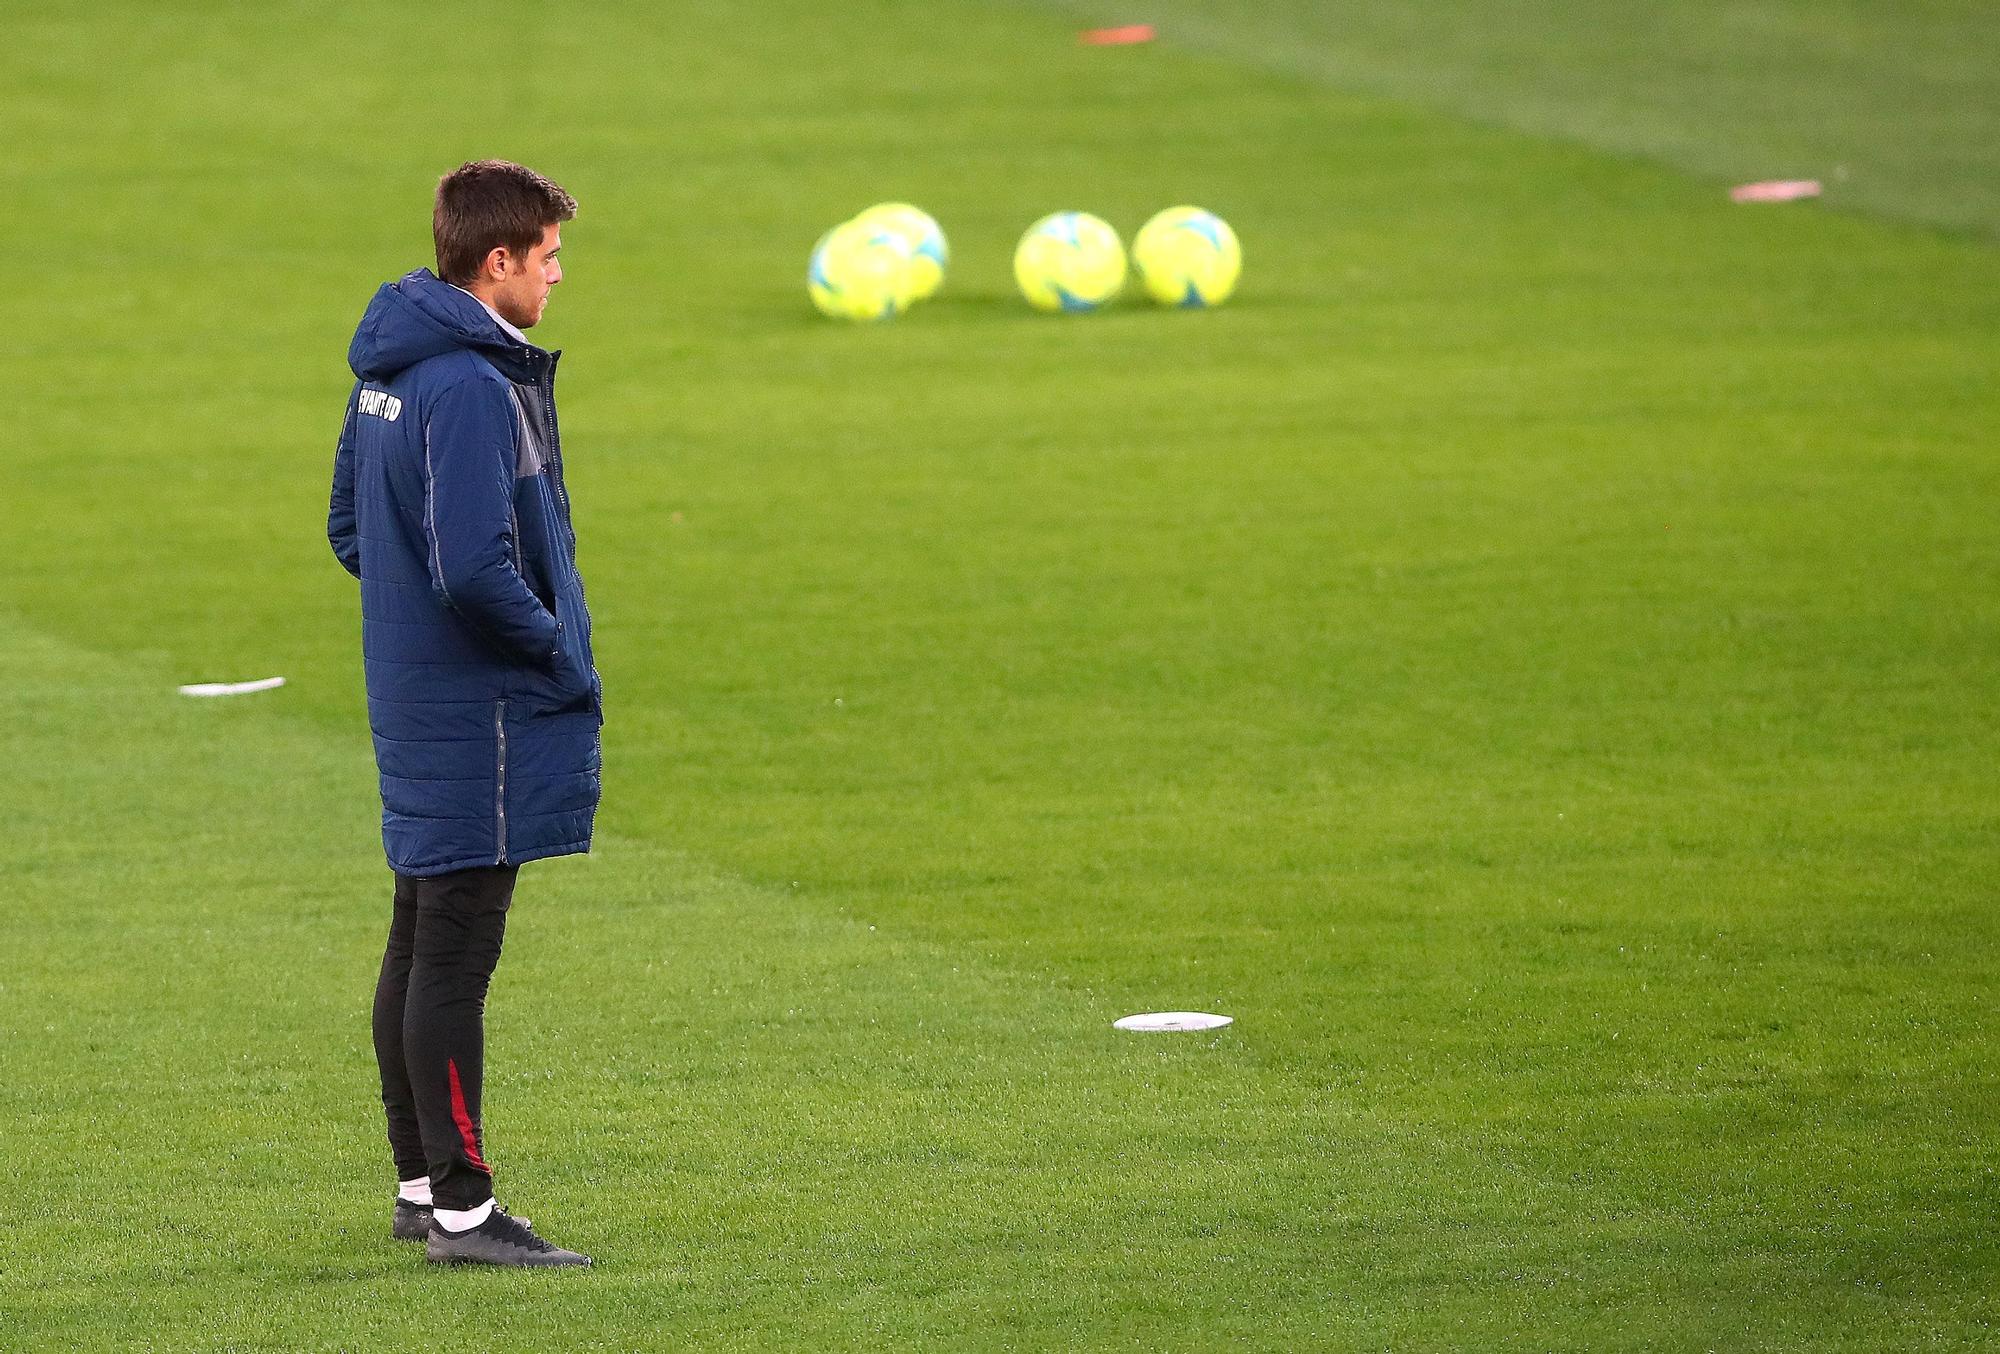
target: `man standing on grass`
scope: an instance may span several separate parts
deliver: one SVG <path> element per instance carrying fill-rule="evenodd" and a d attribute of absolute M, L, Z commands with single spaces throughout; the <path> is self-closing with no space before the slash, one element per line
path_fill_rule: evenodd
<path fill-rule="evenodd" d="M 356 383 L 338 441 L 328 531 L 336 557 L 361 583 L 365 680 L 380 783 L 384 845 L 395 879 L 392 922 L 374 1001 L 373 1030 L 398 1186 L 391 1229 L 397 1239 L 426 1239 L 429 1260 L 524 1266 L 588 1265 L 587 1256 L 554 1247 L 495 1204 L 480 1131 L 484 1006 L 520 864 L 589 849 L 600 784 L 601 700 L 565 485 L 552 388 L 558 356 L 527 341 L 561 275 L 559 225 L 575 216 L 575 201 L 555 183 L 514 163 L 487 161 L 463 165 L 440 181 L 433 214 L 437 275 L 421 269 L 378 289 L 348 349 Z"/>

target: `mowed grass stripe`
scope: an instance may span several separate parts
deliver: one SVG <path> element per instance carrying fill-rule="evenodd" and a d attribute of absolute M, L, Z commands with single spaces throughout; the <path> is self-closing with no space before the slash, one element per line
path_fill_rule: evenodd
<path fill-rule="evenodd" d="M 1471 1319 L 1570 1245 L 1562 1207 L 1517 1167 L 1388 1104 L 1337 1096 L 1262 1057 L 1264 1016 L 1214 1036 L 1138 1039 L 1106 1028 L 1115 1004 L 1060 977 L 986 965 L 796 893 L 750 889 L 669 852 L 614 838 L 591 860 L 527 872 L 491 1014 L 490 1138 L 514 1198 L 602 1257 L 603 1270 L 570 1287 L 434 1272 L 384 1236 L 385 1179 L 364 1013 L 387 897 L 360 802 L 368 766 L 351 742 L 303 731 L 283 708 L 292 692 L 213 704 L 178 698 L 157 665 L 112 662 L 7 621 L 0 675 L 26 714 L 0 732 L 0 757 L 31 774 L 0 867 L 18 889 L 0 923 L 11 965 L 0 1008 L 12 1057 L 0 1100 L 7 1139 L 36 1145 L 5 1164 L 8 1338 L 24 1347 L 339 1348 L 390 1339 L 449 1318 L 463 1337 L 644 1346 L 652 1329 L 720 1348 L 859 1347 L 923 1338 L 974 1347 L 1055 1346 L 1134 1337 L 1171 1345 L 1187 1332 L 1273 1348 L 1366 1332 L 1387 1339 L 1434 1321 L 1441 1305 Z M 98 852 L 75 849 L 78 823 L 103 825 Z"/>
<path fill-rule="evenodd" d="M 1203 0 L 1162 0 L 1146 10 L 1164 41 L 1345 89 L 1373 91 L 1538 135 L 1651 158 L 1724 182 L 1805 177 L 1822 179 L 1831 205 L 2000 239 L 2000 102 L 1988 73 L 2000 58 L 2000 16 L 1977 0 L 1686 0 L 1676 5 L 1547 3 L 1505 11 L 1475 2 L 1413 7 L 1375 0 L 1329 6 L 1306 0 L 1279 0 L 1247 10 Z M 1043 2 L 1084 22 L 1122 22 L 1127 12 L 1092 0 Z"/>

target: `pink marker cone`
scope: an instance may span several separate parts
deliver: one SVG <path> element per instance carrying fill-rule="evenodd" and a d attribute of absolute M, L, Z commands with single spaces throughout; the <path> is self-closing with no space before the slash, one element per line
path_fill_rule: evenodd
<path fill-rule="evenodd" d="M 1785 202 L 1821 196 L 1822 184 L 1817 180 L 1773 180 L 1743 184 L 1732 189 L 1730 195 L 1732 201 L 1742 203 Z"/>
<path fill-rule="evenodd" d="M 1152 41 L 1156 35 L 1155 27 L 1150 24 L 1134 24 L 1121 26 L 1086 30 L 1079 34 L 1079 41 L 1085 45 L 1109 46 L 1138 44 Z"/>

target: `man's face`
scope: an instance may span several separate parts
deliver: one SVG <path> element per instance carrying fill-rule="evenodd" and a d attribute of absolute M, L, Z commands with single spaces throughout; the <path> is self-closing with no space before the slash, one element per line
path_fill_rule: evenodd
<path fill-rule="evenodd" d="M 545 228 L 542 239 L 523 256 L 507 250 L 501 250 L 502 274 L 493 296 L 493 307 L 515 327 L 525 330 L 537 324 L 542 316 L 551 288 L 562 279 L 562 271 L 558 256 L 561 243 L 558 225 L 552 224 Z"/>

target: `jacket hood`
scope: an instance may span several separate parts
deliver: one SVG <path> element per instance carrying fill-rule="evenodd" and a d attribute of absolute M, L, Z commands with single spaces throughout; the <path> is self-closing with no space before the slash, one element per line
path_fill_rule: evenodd
<path fill-rule="evenodd" d="M 416 363 L 461 348 L 475 350 L 511 379 L 530 380 L 550 356 L 543 350 L 515 339 L 505 332 L 475 297 L 437 278 L 429 269 L 419 269 L 380 287 L 371 300 L 351 341 L 348 357 L 351 370 L 361 380 L 386 381 Z"/>

